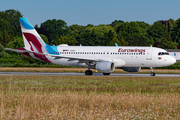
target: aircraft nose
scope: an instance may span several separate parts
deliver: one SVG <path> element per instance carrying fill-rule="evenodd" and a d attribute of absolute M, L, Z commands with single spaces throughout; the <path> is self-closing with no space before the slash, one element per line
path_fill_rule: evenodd
<path fill-rule="evenodd" d="M 176 60 L 173 56 L 171 60 L 172 64 L 176 63 Z"/>
<path fill-rule="evenodd" d="M 174 64 L 175 62 L 176 64 L 176 59 L 172 56 L 170 56 L 169 60 L 168 60 L 170 65 Z"/>

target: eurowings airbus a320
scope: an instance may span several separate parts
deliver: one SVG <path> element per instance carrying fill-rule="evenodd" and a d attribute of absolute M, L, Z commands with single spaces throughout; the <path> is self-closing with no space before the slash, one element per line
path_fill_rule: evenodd
<path fill-rule="evenodd" d="M 51 46 L 45 43 L 28 20 L 27 18 L 20 18 L 21 29 L 25 47 L 21 48 L 14 49 L 6 48 L 4 49 L 7 50 L 14 51 L 29 57 L 48 62 L 61 65 L 74 66 L 87 66 L 88 70 L 85 71 L 85 75 L 91 75 L 94 73 L 89 69 L 95 69 L 100 72 L 101 72 L 105 75 L 110 75 L 110 73 L 114 71 L 115 67 L 120 68 L 121 68 L 125 71 L 132 72 L 139 72 L 142 66 L 143 67 L 152 67 L 150 68 L 168 66 L 174 64 L 176 61 L 176 59 L 168 54 L 166 50 L 160 48 L 152 47 L 139 47 L 131 46 L 133 47 L 115 46 L 69 46 L 66 44 L 61 44 L 57 46 Z M 155 76 L 155 74 L 151 68 L 151 76 Z"/>

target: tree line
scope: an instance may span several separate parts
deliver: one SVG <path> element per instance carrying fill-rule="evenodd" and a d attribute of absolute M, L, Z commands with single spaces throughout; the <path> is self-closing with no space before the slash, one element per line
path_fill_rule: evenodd
<path fill-rule="evenodd" d="M 151 25 L 142 21 L 133 21 L 127 22 L 120 20 L 115 20 L 109 24 L 101 24 L 96 26 L 91 24 L 84 26 L 75 24 L 68 26 L 64 20 L 58 19 L 47 20 L 39 25 L 41 26 L 35 25 L 35 28 L 42 38 L 47 44 L 59 45 L 60 44 L 76 45 L 89 46 L 114 46 L 115 42 L 120 46 L 149 46 L 151 45 L 155 47 L 159 47 L 165 49 L 176 49 L 180 48 L 180 18 L 176 20 L 171 19 L 167 20 L 157 20 Z M 22 37 L 20 25 L 19 21 L 19 17 L 23 17 L 20 11 L 12 9 L 8 9 L 10 10 L 0 11 L 0 57 L 4 56 L 13 55 L 17 56 L 17 54 L 12 52 L 6 52 L 2 49 L 5 47 L 10 48 L 16 48 L 23 47 L 24 45 Z M 23 57 L 20 54 L 19 57 Z"/>

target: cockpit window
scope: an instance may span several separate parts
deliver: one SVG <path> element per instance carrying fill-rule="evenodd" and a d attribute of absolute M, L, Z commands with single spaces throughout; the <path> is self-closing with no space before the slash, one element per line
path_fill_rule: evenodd
<path fill-rule="evenodd" d="M 158 55 L 169 55 L 169 53 L 165 52 L 159 52 Z"/>

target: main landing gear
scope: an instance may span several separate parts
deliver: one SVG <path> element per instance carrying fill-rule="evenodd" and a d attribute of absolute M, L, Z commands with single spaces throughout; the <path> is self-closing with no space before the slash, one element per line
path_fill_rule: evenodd
<path fill-rule="evenodd" d="M 92 75 L 94 73 L 90 70 L 90 66 L 89 65 L 88 70 L 85 71 L 85 75 Z M 110 75 L 110 73 L 103 73 L 103 75 Z"/>
<path fill-rule="evenodd" d="M 85 75 L 92 75 L 94 73 L 90 70 L 86 70 L 85 73 Z"/>
<path fill-rule="evenodd" d="M 155 75 L 153 68 L 154 67 L 150 67 L 151 71 L 150 75 L 152 76 L 156 76 Z"/>
<path fill-rule="evenodd" d="M 94 73 L 90 70 L 90 66 L 89 65 L 88 70 L 85 71 L 85 75 L 92 75 Z"/>
<path fill-rule="evenodd" d="M 110 75 L 110 73 L 103 73 L 103 75 Z"/>

